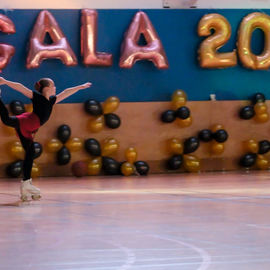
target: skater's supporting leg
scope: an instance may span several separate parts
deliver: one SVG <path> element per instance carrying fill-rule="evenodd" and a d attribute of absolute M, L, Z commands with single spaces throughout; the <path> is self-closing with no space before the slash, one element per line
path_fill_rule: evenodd
<path fill-rule="evenodd" d="M 27 180 L 31 178 L 31 174 L 34 157 L 34 142 L 31 140 L 24 137 L 21 133 L 19 129 L 17 129 L 17 134 L 18 134 L 22 145 L 25 151 L 25 158 L 23 162 L 23 181 Z"/>

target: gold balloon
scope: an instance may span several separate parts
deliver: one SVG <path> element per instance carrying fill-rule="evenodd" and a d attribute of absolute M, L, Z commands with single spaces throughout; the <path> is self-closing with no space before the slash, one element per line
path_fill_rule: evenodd
<path fill-rule="evenodd" d="M 183 153 L 183 145 L 180 140 L 176 138 L 173 138 L 169 140 L 167 145 L 169 153 L 179 155 Z"/>
<path fill-rule="evenodd" d="M 16 135 L 16 131 L 15 128 L 4 125 L 3 124 L 3 129 L 4 133 L 10 136 Z"/>
<path fill-rule="evenodd" d="M 88 164 L 88 175 L 98 175 L 100 173 L 102 165 L 102 161 L 101 157 L 99 157 L 92 159 Z"/>
<path fill-rule="evenodd" d="M 126 162 L 121 165 L 121 170 L 122 174 L 126 176 L 130 176 L 130 175 L 134 174 L 135 170 L 134 165 L 128 162 Z"/>
<path fill-rule="evenodd" d="M 33 105 L 31 104 L 26 104 L 25 107 L 26 112 L 32 112 L 33 110 Z"/>
<path fill-rule="evenodd" d="M 59 140 L 55 138 L 51 139 L 46 145 L 46 148 L 48 152 L 52 152 L 50 153 L 56 152 L 61 149 L 63 145 L 60 140 Z"/>
<path fill-rule="evenodd" d="M 39 166 L 34 162 L 32 168 L 31 173 L 31 177 L 34 178 L 39 177 L 41 175 L 41 171 Z"/>
<path fill-rule="evenodd" d="M 108 138 L 107 140 L 106 138 L 102 144 L 102 156 L 108 156 L 113 154 L 118 150 L 119 146 L 119 144 L 117 140 L 113 138 Z"/>
<path fill-rule="evenodd" d="M 265 170 L 269 168 L 269 163 L 267 159 L 265 159 L 263 155 L 257 155 L 256 164 L 257 167 L 262 170 Z"/>
<path fill-rule="evenodd" d="M 11 156 L 17 159 L 22 159 L 20 160 L 24 159 L 25 153 L 25 152 L 20 142 L 19 141 L 16 141 L 12 142 L 9 149 Z"/>
<path fill-rule="evenodd" d="M 180 107 L 185 105 L 187 100 L 187 98 L 186 93 L 182 90 L 177 90 L 173 93 L 172 98 L 172 109 L 176 110 Z"/>
<path fill-rule="evenodd" d="M 224 143 L 220 143 L 215 141 L 212 141 L 210 145 L 210 151 L 213 155 L 214 154 L 218 155 L 223 153 L 225 148 Z"/>
<path fill-rule="evenodd" d="M 81 150 L 83 145 L 83 141 L 79 138 L 75 137 L 76 138 L 72 138 L 67 141 L 66 146 L 69 150 L 75 152 Z"/>
<path fill-rule="evenodd" d="M 268 113 L 261 113 L 263 114 L 259 114 L 255 115 L 254 120 L 259 123 L 264 123 L 268 121 L 269 120 L 269 116 Z"/>
<path fill-rule="evenodd" d="M 103 113 L 106 114 L 114 112 L 119 106 L 120 102 L 119 98 L 118 97 L 112 96 L 105 100 L 105 101 L 103 105 Z"/>
<path fill-rule="evenodd" d="M 88 125 L 91 132 L 96 132 L 94 133 L 101 131 L 103 129 L 104 125 L 104 116 L 102 115 L 95 118 L 91 118 L 89 121 L 89 124 Z"/>
<path fill-rule="evenodd" d="M 192 123 L 192 116 L 187 117 L 189 118 L 184 119 L 176 118 L 175 121 L 179 126 L 183 128 L 186 127 L 190 126 Z"/>
<path fill-rule="evenodd" d="M 184 167 L 187 171 L 192 172 L 199 172 L 201 168 L 200 159 L 193 155 L 184 155 Z"/>
<path fill-rule="evenodd" d="M 243 142 L 243 147 L 246 152 L 257 153 L 259 149 L 259 146 L 257 141 L 253 139 L 248 140 Z"/>
<path fill-rule="evenodd" d="M 219 48 L 226 44 L 226 42 L 230 39 L 231 33 L 231 27 L 229 23 L 226 18 L 219 14 L 212 13 L 207 15 L 203 16 L 199 23 L 198 28 L 198 32 L 199 36 L 209 36 L 201 44 L 199 50 L 199 56 L 200 66 L 204 68 L 223 68 L 235 66 L 237 65 L 237 58 L 236 51 L 224 53 L 216 52 Z M 214 33 L 212 34 L 211 30 L 214 30 Z"/>
<path fill-rule="evenodd" d="M 224 126 L 220 124 L 216 124 L 212 126 L 211 129 L 211 130 L 213 133 L 221 129 L 224 129 Z"/>
<path fill-rule="evenodd" d="M 242 21 L 239 28 L 238 43 L 237 41 L 238 53 L 239 57 L 243 65 L 248 68 L 256 70 L 259 69 L 268 69 L 270 66 L 270 17 L 264 13 L 255 12 L 246 16 Z M 264 48 L 263 52 L 259 55 L 253 54 L 251 48 L 251 40 L 253 32 L 257 28 L 261 29 L 264 33 Z"/>
<path fill-rule="evenodd" d="M 133 147 L 129 147 L 125 152 L 125 157 L 128 162 L 133 164 L 137 159 L 137 152 L 135 148 Z"/>
<path fill-rule="evenodd" d="M 267 113 L 267 105 L 263 102 L 259 102 L 254 105 L 254 110 L 257 116 L 258 113 L 259 114 Z"/>

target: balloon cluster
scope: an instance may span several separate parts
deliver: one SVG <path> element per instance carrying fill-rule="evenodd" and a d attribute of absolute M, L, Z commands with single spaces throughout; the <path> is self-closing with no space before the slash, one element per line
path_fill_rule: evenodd
<path fill-rule="evenodd" d="M 70 151 L 74 152 L 78 151 L 82 149 L 83 143 L 81 139 L 76 137 L 72 138 L 70 138 L 71 134 L 71 130 L 69 126 L 64 124 L 60 126 L 59 127 L 57 131 L 57 138 L 54 138 L 49 141 L 46 145 L 46 147 L 47 151 L 52 153 L 57 152 L 57 164 L 60 165 L 65 165 L 69 163 L 71 158 L 71 156 Z"/>
<path fill-rule="evenodd" d="M 149 169 L 149 165 L 144 161 L 136 161 L 137 159 L 137 152 L 135 148 L 133 147 L 129 147 L 125 152 L 125 157 L 126 161 L 122 163 L 120 168 L 122 175 L 127 176 L 129 176 L 133 174 L 146 175 L 148 174 Z"/>
<path fill-rule="evenodd" d="M 25 153 L 24 149 L 19 141 L 13 141 L 9 146 L 8 150 L 11 157 L 17 159 L 6 167 L 6 172 L 9 177 L 18 177 L 21 175 L 23 167 L 23 161 Z M 42 153 L 42 146 L 39 142 L 34 142 L 31 149 L 32 150 L 34 159 L 37 159 Z M 41 171 L 39 166 L 38 164 L 34 162 L 33 165 L 31 173 L 32 178 L 34 178 L 40 176 Z"/>
<path fill-rule="evenodd" d="M 260 93 L 256 93 L 252 98 L 252 105 L 244 106 L 244 107 L 240 109 L 239 114 L 240 118 L 246 120 L 248 120 L 254 117 L 255 115 L 255 121 L 259 123 L 263 123 L 268 121 L 269 117 L 267 110 L 267 106 L 265 102 L 265 98 L 264 94 Z"/>
<path fill-rule="evenodd" d="M 97 140 L 93 138 L 90 138 L 85 141 L 84 146 L 85 150 L 92 156 L 95 157 L 89 161 L 88 164 L 88 175 L 99 175 L 102 169 L 106 175 L 118 175 L 120 171 L 120 163 L 114 159 L 110 157 L 109 156 L 115 153 L 119 148 L 119 144 L 117 140 L 113 138 L 108 138 L 103 141 L 101 145 L 100 144 Z"/>
<path fill-rule="evenodd" d="M 108 127 L 112 129 L 115 129 L 119 127 L 121 123 L 121 121 L 118 115 L 114 114 L 113 112 L 119 107 L 120 101 L 117 97 L 113 96 L 112 96 L 105 100 L 102 107 L 100 103 L 101 102 L 95 101 L 97 100 L 91 99 L 87 100 L 84 104 L 84 110 L 93 117 L 90 120 L 88 125 L 90 130 L 93 132 L 98 132 L 102 130 L 104 126 L 104 124 Z"/>
<path fill-rule="evenodd" d="M 182 164 L 183 164 L 185 169 L 189 172 L 196 172 L 200 171 L 201 166 L 200 163 L 200 159 L 194 155 L 190 155 L 190 153 L 192 153 L 196 151 L 199 147 L 200 143 L 198 138 L 196 137 L 190 137 L 183 142 L 185 143 L 182 143 L 179 139 L 175 138 L 170 139 L 167 144 L 168 149 L 169 153 L 174 155 L 168 160 L 167 161 L 167 168 L 170 170 L 176 170 L 181 168 Z"/>
<path fill-rule="evenodd" d="M 258 169 L 260 169 L 264 170 L 269 168 L 269 164 L 268 160 L 264 157 L 264 154 L 268 153 L 270 150 L 270 142 L 267 140 L 263 140 L 258 142 L 253 139 L 249 139 L 251 140 L 244 141 L 243 146 L 244 149 L 247 153 L 242 156 L 239 161 L 240 166 L 247 168 L 251 167 L 255 164 Z"/>
<path fill-rule="evenodd" d="M 224 152 L 225 146 L 224 144 L 227 140 L 229 135 L 222 125 L 218 124 L 214 125 L 213 125 L 211 129 L 205 129 L 201 130 L 198 134 L 199 139 L 203 142 L 210 142 L 211 140 L 210 149 L 210 153 L 215 154 L 221 154 Z"/>
<path fill-rule="evenodd" d="M 192 117 L 191 117 L 189 108 L 185 106 L 187 99 L 186 93 L 184 91 L 180 90 L 176 90 L 173 94 L 171 104 L 172 104 L 172 108 L 173 109 L 164 111 L 161 115 L 161 121 L 165 123 L 170 123 L 174 121 L 176 121 L 179 126 L 182 127 L 187 127 L 191 125 L 192 123 Z"/>

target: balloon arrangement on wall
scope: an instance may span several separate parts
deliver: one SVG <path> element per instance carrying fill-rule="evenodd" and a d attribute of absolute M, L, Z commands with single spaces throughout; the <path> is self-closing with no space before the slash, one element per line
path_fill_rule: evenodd
<path fill-rule="evenodd" d="M 190 137 L 186 139 L 185 139 L 183 144 L 179 139 L 175 138 L 170 139 L 167 143 L 167 147 L 170 154 L 174 154 L 173 155 L 168 161 L 167 159 L 167 168 L 170 170 L 176 170 L 181 168 L 183 163 L 184 168 L 189 172 L 199 172 L 201 167 L 200 160 L 199 158 L 194 155 L 189 154 L 194 152 L 199 148 L 200 144 L 199 139 L 196 137 Z"/>
<path fill-rule="evenodd" d="M 263 123 L 268 121 L 269 117 L 267 110 L 267 106 L 265 102 L 265 98 L 264 94 L 260 93 L 256 93 L 252 98 L 251 102 L 253 104 L 242 107 L 239 112 L 239 116 L 241 119 L 248 120 L 254 117 L 254 120 L 258 123 Z"/>
<path fill-rule="evenodd" d="M 167 110 L 162 113 L 161 116 L 161 121 L 165 123 L 172 123 L 170 122 L 176 121 L 179 126 L 182 127 L 187 127 L 191 125 L 192 123 L 192 117 L 191 117 L 189 108 L 185 106 L 187 99 L 186 93 L 182 90 L 177 90 L 173 93 L 171 102 L 172 108 L 171 110 Z"/>
<path fill-rule="evenodd" d="M 110 156 L 117 152 L 119 148 L 119 144 L 117 140 L 113 138 L 108 138 L 102 141 L 101 144 L 94 138 L 90 138 L 86 140 L 85 139 L 84 148 L 93 158 L 86 162 L 84 161 L 80 161 L 73 163 L 72 168 L 72 172 L 74 175 L 79 177 L 87 175 L 93 176 L 94 175 L 99 175 L 102 171 L 108 175 L 123 175 L 128 176 L 133 174 L 142 175 L 147 175 L 149 170 L 149 166 L 146 162 L 142 161 L 137 161 L 137 150 L 133 147 L 129 147 L 125 152 L 125 157 L 126 161 L 122 162 L 119 162 Z"/>
<path fill-rule="evenodd" d="M 203 142 L 211 142 L 210 144 L 210 148 L 209 150 L 211 154 L 213 154 L 218 155 L 223 153 L 225 148 L 225 144 L 224 144 L 227 140 L 229 135 L 222 125 L 218 124 L 216 124 L 212 126 L 211 129 L 205 129 L 201 130 L 198 134 L 198 138 Z"/>
<path fill-rule="evenodd" d="M 260 169 L 264 170 L 269 168 L 269 162 L 265 157 L 264 155 L 270 151 L 270 142 L 267 140 L 263 140 L 258 142 L 254 139 L 249 139 L 251 140 L 244 141 L 243 144 L 244 151 L 248 152 L 242 156 L 239 161 L 239 165 L 242 167 L 249 168 L 255 165 L 258 169 Z"/>
<path fill-rule="evenodd" d="M 90 131 L 94 132 L 98 132 L 102 130 L 105 124 L 108 128 L 114 129 L 118 128 L 121 124 L 121 120 L 120 120 L 119 116 L 113 113 L 119 107 L 120 101 L 117 97 L 113 96 L 112 96 L 105 100 L 105 101 L 102 106 L 97 100 L 91 99 L 87 100 L 84 104 L 84 108 L 87 113 L 92 116 L 88 124 Z"/>
<path fill-rule="evenodd" d="M 11 157 L 17 159 L 6 167 L 6 172 L 9 177 L 18 177 L 21 175 L 23 167 L 23 161 L 25 153 L 24 149 L 19 141 L 14 141 L 8 145 L 8 151 Z M 37 142 L 34 142 L 32 146 L 33 155 L 34 159 L 37 159 L 42 153 L 43 149 L 41 144 Z M 39 165 L 35 162 L 34 161 L 31 173 L 32 178 L 34 178 L 40 176 L 41 172 Z"/>
<path fill-rule="evenodd" d="M 71 158 L 71 156 L 70 151 L 75 152 L 81 150 L 83 146 L 83 142 L 80 138 L 74 137 L 75 138 L 70 138 L 71 134 L 71 130 L 69 126 L 64 124 L 60 126 L 59 125 L 57 132 L 57 138 L 54 138 L 49 141 L 46 145 L 46 150 L 51 153 L 57 153 L 57 164 L 60 165 L 65 165 L 69 163 Z"/>
<path fill-rule="evenodd" d="M 128 176 L 136 174 L 143 175 L 147 175 L 149 170 L 149 165 L 144 161 L 137 161 L 137 151 L 134 147 L 130 147 L 126 149 L 125 153 L 125 157 L 126 161 L 122 162 L 120 169 L 121 170 L 121 174 L 125 176 Z"/>
<path fill-rule="evenodd" d="M 86 140 L 85 139 L 84 148 L 90 155 L 94 157 L 88 163 L 88 175 L 99 175 L 102 169 L 106 175 L 118 175 L 120 171 L 120 163 L 114 159 L 110 157 L 112 155 L 117 152 L 119 148 L 119 144 L 117 140 L 113 138 L 108 138 L 104 140 L 101 144 L 95 139 L 94 138 L 90 138 Z"/>

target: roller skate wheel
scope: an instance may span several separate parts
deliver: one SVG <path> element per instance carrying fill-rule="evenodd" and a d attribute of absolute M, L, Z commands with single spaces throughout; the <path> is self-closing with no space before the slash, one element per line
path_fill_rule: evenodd
<path fill-rule="evenodd" d="M 41 199 L 41 195 L 32 195 L 32 199 L 34 200 L 38 200 Z"/>
<path fill-rule="evenodd" d="M 22 201 L 28 201 L 29 200 L 27 195 L 22 195 L 21 198 Z"/>

